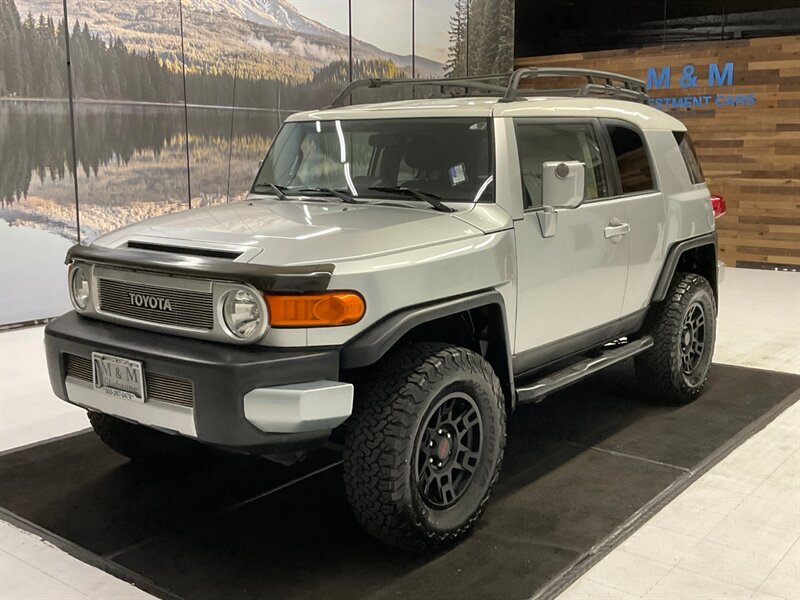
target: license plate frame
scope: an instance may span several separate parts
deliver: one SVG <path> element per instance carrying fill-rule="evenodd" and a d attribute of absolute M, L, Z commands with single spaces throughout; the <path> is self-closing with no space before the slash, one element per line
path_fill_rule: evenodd
<path fill-rule="evenodd" d="M 142 362 L 122 357 L 92 351 L 92 368 L 93 386 L 95 390 L 101 391 L 106 394 L 139 403 L 144 403 L 146 399 L 144 368 Z"/>

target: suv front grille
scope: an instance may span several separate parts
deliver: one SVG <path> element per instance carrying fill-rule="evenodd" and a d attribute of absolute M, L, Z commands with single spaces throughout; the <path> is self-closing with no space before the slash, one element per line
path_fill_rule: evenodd
<path fill-rule="evenodd" d="M 150 373 L 145 368 L 145 391 L 147 401 L 154 400 L 187 407 L 194 407 L 194 396 L 193 385 L 191 381 L 158 374 Z M 65 375 L 87 382 L 93 382 L 93 376 L 91 360 L 74 354 L 64 354 Z"/>
<path fill-rule="evenodd" d="M 211 292 L 190 291 L 123 281 L 101 277 L 97 279 L 99 303 L 100 311 L 146 322 L 205 330 L 212 330 L 214 323 L 213 296 Z M 135 297 L 141 300 L 142 296 L 169 301 L 169 310 L 164 308 L 165 302 L 154 304 L 137 306 L 131 298 Z"/>

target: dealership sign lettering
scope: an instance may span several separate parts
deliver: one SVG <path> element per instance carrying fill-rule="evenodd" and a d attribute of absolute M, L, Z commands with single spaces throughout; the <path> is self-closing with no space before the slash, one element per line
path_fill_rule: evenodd
<path fill-rule="evenodd" d="M 649 67 L 647 71 L 647 90 L 673 89 L 673 82 L 677 79 L 677 85 L 680 89 L 688 91 L 701 86 L 712 88 L 719 87 L 728 87 L 733 85 L 734 67 L 734 62 L 728 62 L 723 65 L 711 62 L 706 73 L 702 73 L 692 64 L 684 65 L 679 72 L 673 72 L 670 66 L 660 67 Z M 754 105 L 756 101 L 755 94 L 739 94 L 719 93 L 717 94 L 695 94 L 650 98 L 647 104 L 662 109 L 728 107 L 746 107 Z"/>

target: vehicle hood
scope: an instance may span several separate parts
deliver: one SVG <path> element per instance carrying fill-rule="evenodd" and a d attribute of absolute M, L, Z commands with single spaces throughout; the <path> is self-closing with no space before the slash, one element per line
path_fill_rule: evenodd
<path fill-rule="evenodd" d="M 403 207 L 369 204 L 354 205 L 336 202 L 288 201 L 262 198 L 247 201 L 169 214 L 126 227 L 99 238 L 94 244 L 111 247 L 123 247 L 132 240 L 197 248 L 229 248 L 243 251 L 239 261 L 273 265 L 294 265 L 362 258 L 448 242 L 482 234 L 483 230 L 455 213 L 438 212 L 427 207 Z"/>

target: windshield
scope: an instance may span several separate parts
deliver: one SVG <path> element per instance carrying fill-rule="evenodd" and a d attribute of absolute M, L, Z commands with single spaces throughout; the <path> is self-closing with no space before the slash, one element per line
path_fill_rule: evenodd
<path fill-rule="evenodd" d="M 262 192 L 271 184 L 290 194 L 292 190 L 330 189 L 343 191 L 355 197 L 365 196 L 373 198 L 400 197 L 404 200 L 419 201 L 413 194 L 398 194 L 398 188 L 434 195 L 444 201 L 492 201 L 493 162 L 491 148 L 490 118 L 410 118 L 406 119 L 378 119 L 290 122 L 285 124 L 276 138 L 256 178 L 253 189 Z"/>

